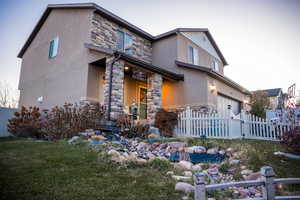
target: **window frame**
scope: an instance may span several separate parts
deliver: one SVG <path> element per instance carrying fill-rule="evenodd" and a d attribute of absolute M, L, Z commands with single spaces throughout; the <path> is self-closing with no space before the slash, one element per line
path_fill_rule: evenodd
<path fill-rule="evenodd" d="M 221 72 L 220 71 L 219 63 L 215 60 L 213 60 L 213 70 L 217 72 Z"/>
<path fill-rule="evenodd" d="M 199 65 L 199 53 L 198 49 L 190 45 L 188 47 L 188 62 L 195 65 Z"/>
<path fill-rule="evenodd" d="M 132 35 L 126 32 L 119 29 L 116 31 L 118 32 L 117 49 L 118 50 L 123 52 L 127 54 L 132 54 L 133 37 Z M 131 38 L 128 40 L 126 39 Z M 121 35 L 121 39 L 120 37 Z"/>
<path fill-rule="evenodd" d="M 59 38 L 57 35 L 55 38 L 50 41 L 49 47 L 48 58 L 51 59 L 55 58 L 58 54 L 59 42 Z"/>

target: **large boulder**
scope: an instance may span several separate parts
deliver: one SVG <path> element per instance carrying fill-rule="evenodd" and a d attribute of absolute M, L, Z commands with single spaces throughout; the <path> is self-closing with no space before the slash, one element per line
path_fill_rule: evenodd
<path fill-rule="evenodd" d="M 215 148 L 211 148 L 207 150 L 207 153 L 210 154 L 216 154 L 220 151 L 219 150 L 216 146 Z"/>
<path fill-rule="evenodd" d="M 187 147 L 185 148 L 185 152 L 192 153 L 205 153 L 206 152 L 206 148 L 202 146 L 190 146 L 192 147 Z"/>
<path fill-rule="evenodd" d="M 186 170 L 192 170 L 192 168 L 193 164 L 191 162 L 182 160 L 182 161 L 179 162 L 174 165 L 174 167 L 179 169 Z"/>
<path fill-rule="evenodd" d="M 187 143 L 183 142 L 169 142 L 168 145 L 169 146 L 172 148 L 179 149 L 179 148 L 183 148 L 187 146 Z"/>
<path fill-rule="evenodd" d="M 182 182 L 178 182 L 175 186 L 175 190 L 177 191 L 181 191 L 184 192 L 189 193 L 193 191 L 195 190 L 193 189 L 195 189 L 193 185 L 186 183 Z"/>

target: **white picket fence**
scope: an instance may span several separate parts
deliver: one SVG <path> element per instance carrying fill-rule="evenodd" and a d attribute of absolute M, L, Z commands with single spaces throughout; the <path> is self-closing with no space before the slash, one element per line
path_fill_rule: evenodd
<path fill-rule="evenodd" d="M 205 114 L 187 107 L 186 109 L 178 114 L 178 124 L 174 132 L 176 137 L 200 137 L 204 136 L 208 138 L 222 138 L 226 139 L 241 138 L 257 139 L 272 140 L 278 140 L 281 135 L 285 132 L 291 129 L 293 125 L 286 123 L 275 123 L 265 119 L 260 118 L 242 111 L 239 115 L 235 115 L 229 111 L 225 113 L 207 113 Z"/>

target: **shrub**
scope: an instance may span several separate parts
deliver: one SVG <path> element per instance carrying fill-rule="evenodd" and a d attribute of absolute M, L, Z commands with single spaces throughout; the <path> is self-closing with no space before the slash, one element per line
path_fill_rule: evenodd
<path fill-rule="evenodd" d="M 281 142 L 289 152 L 296 153 L 300 154 L 300 127 L 298 126 L 291 130 L 284 133 L 282 137 L 280 138 L 281 140 Z"/>
<path fill-rule="evenodd" d="M 20 111 L 21 112 L 15 112 L 13 118 L 8 120 L 8 131 L 16 136 L 21 137 L 28 137 L 37 138 L 39 139 L 44 137 L 41 130 L 44 125 L 44 121 L 41 118 L 41 114 L 38 107 L 33 107 L 25 108 L 27 107 L 22 107 Z"/>
<path fill-rule="evenodd" d="M 177 124 L 177 113 L 173 112 L 169 112 L 163 109 L 161 109 L 156 113 L 154 125 L 155 127 L 159 128 L 161 136 L 170 137 L 174 136 L 173 135 L 173 131 L 175 127 Z"/>
<path fill-rule="evenodd" d="M 17 136 L 24 137 L 42 138 L 47 139 L 53 140 L 58 139 L 69 138 L 73 136 L 86 129 L 94 129 L 98 128 L 98 121 L 103 119 L 105 115 L 105 111 L 104 107 L 97 104 L 93 105 L 87 104 L 83 106 L 79 106 L 70 104 L 66 104 L 61 107 L 56 106 L 50 111 L 46 110 L 40 111 L 38 107 L 22 107 L 21 111 L 15 113 L 15 117 L 9 120 L 8 127 L 9 132 L 10 132 Z"/>
<path fill-rule="evenodd" d="M 136 121 L 136 122 L 130 118 L 130 116 L 126 114 L 122 114 L 121 116 L 120 114 L 117 120 L 117 125 L 120 127 L 121 131 L 121 135 L 124 136 L 128 138 L 140 137 L 141 138 L 147 138 L 147 137 L 149 133 L 150 126 L 148 122 L 146 121 Z"/>
<path fill-rule="evenodd" d="M 97 121 L 104 119 L 105 111 L 104 107 L 98 104 L 86 104 L 83 106 L 79 106 L 71 104 L 66 104 L 61 107 L 55 106 L 50 112 L 46 110 L 44 112 L 46 123 L 43 128 L 43 132 L 47 135 L 48 139 L 58 139 L 69 138 L 76 135 L 81 131 L 88 129 L 98 129 Z"/>

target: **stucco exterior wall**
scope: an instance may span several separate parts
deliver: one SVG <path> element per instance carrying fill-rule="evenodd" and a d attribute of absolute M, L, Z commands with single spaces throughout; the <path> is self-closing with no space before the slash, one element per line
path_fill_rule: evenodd
<path fill-rule="evenodd" d="M 89 41 L 90 33 L 89 34 L 90 26 L 88 22 L 92 13 L 90 9 L 53 9 L 38 33 L 23 56 L 22 61 L 21 72 L 19 84 L 20 94 L 20 100 L 19 105 L 22 106 L 36 105 L 42 108 L 50 108 L 56 105 L 61 105 L 67 102 L 73 103 L 80 101 L 81 98 L 86 96 L 87 92 L 88 66 L 87 57 L 88 51 L 82 44 Z M 59 39 L 58 53 L 56 57 L 49 59 L 49 44 L 57 35 Z M 39 105 L 37 98 L 43 96 L 43 103 Z"/>
<path fill-rule="evenodd" d="M 205 50 L 194 43 L 192 41 L 181 34 L 179 32 L 177 39 L 178 44 L 176 45 L 178 46 L 177 51 L 177 56 L 178 60 L 184 62 L 188 63 L 188 47 L 191 46 L 196 49 L 198 50 L 199 56 L 199 65 L 205 67 L 212 68 L 212 64 L 214 60 L 215 61 L 218 63 L 219 68 L 219 72 L 220 74 L 224 74 L 224 67 L 222 63 L 216 58 Z"/>
<path fill-rule="evenodd" d="M 155 42 L 154 41 L 152 45 L 153 51 L 152 60 L 152 64 L 155 65 L 159 66 L 165 69 L 170 70 L 177 73 L 181 71 L 182 70 L 178 69 L 174 62 L 176 60 L 177 56 L 177 35 L 174 35 L 161 40 L 159 40 Z"/>
<path fill-rule="evenodd" d="M 209 91 L 208 94 L 208 101 L 211 106 L 217 106 L 218 101 L 217 100 L 217 94 L 220 93 L 226 96 L 228 96 L 243 103 L 245 101 L 249 101 L 249 97 L 236 89 L 220 81 L 208 76 L 208 88 L 209 90 L 209 86 L 212 85 L 216 86 L 216 91 L 214 92 Z"/>
<path fill-rule="evenodd" d="M 132 53 L 131 55 L 137 58 L 146 62 L 151 63 L 152 61 L 152 51 L 151 42 L 148 40 L 120 26 L 115 23 L 108 20 L 100 15 L 96 13 L 93 14 L 92 22 L 91 33 L 90 32 L 91 42 L 94 44 L 102 47 L 111 49 L 116 50 L 117 48 L 117 40 L 118 36 L 116 31 L 118 30 L 118 29 L 128 33 L 133 36 L 133 44 Z"/>

